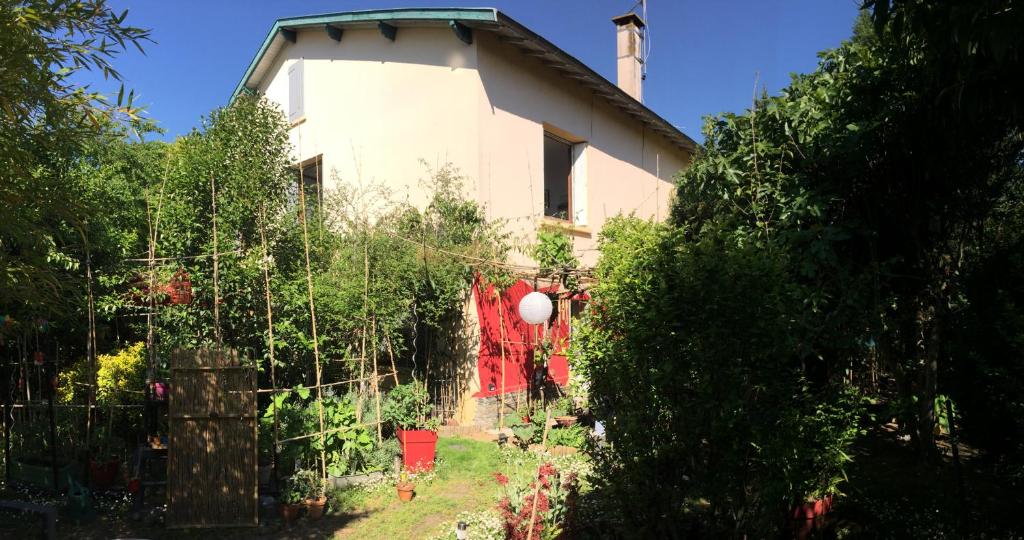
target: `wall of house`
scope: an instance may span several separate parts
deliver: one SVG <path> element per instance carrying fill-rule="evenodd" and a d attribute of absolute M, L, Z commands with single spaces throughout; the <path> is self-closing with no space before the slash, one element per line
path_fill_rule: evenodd
<path fill-rule="evenodd" d="M 485 205 L 489 218 L 505 220 L 522 245 L 534 241 L 538 227 L 551 221 L 543 219 L 543 134 L 546 126 L 586 142 L 585 158 L 587 223 L 572 230 L 578 255 L 587 266 L 596 262 L 596 236 L 607 219 L 620 213 L 660 219 L 667 216 L 673 191 L 672 177 L 688 160 L 686 153 L 588 90 L 484 31 L 475 32 L 473 46 L 459 42 L 447 27 L 399 28 L 397 39 L 391 43 L 374 28 L 346 30 L 340 43 L 332 40 L 320 29 L 300 30 L 296 44 L 288 44 L 271 67 L 259 90 L 288 111 L 288 69 L 300 59 L 303 63 L 305 117 L 290 130 L 297 161 L 322 155 L 325 191 L 339 183 L 386 186 L 392 199 L 422 206 L 428 198 L 422 184 L 432 170 L 450 162 L 466 177 L 465 193 Z M 524 254 L 514 254 L 514 263 L 531 264 Z"/>
<path fill-rule="evenodd" d="M 385 39 L 376 28 L 346 29 L 340 42 L 335 42 L 321 29 L 299 30 L 296 43 L 285 46 L 258 89 L 287 112 L 289 101 L 289 68 L 300 59 L 303 63 L 305 117 L 290 131 L 297 161 L 323 154 L 324 188 L 328 191 L 342 181 L 351 184 L 382 184 L 391 190 L 393 198 L 422 206 L 427 198 L 419 182 L 430 177 L 429 169 L 452 163 L 465 172 L 477 171 L 477 101 L 479 94 L 476 47 L 460 42 L 447 27 L 399 28 L 396 41 Z M 470 188 L 466 194 L 476 196 Z"/>
<path fill-rule="evenodd" d="M 290 130 L 297 161 L 323 155 L 325 191 L 344 184 L 380 184 L 391 190 L 392 198 L 423 207 L 428 195 L 420 183 L 430 175 L 428 169 L 451 163 L 467 177 L 466 194 L 484 204 L 489 218 L 506 220 L 512 231 L 524 245 L 535 241 L 537 228 L 551 222 L 543 218 L 543 136 L 546 128 L 585 142 L 587 222 L 571 229 L 575 248 L 585 266 L 597 262 L 597 235 L 607 219 L 621 213 L 659 219 L 667 217 L 673 192 L 673 175 L 687 163 L 687 154 L 585 88 L 482 30 L 474 33 L 474 44 L 468 46 L 457 40 L 448 27 L 399 29 L 396 42 L 387 41 L 376 29 L 346 30 L 340 43 L 330 39 L 323 30 L 300 30 L 296 44 L 287 45 L 258 89 L 287 112 L 289 100 L 288 69 L 299 59 L 303 60 L 305 117 Z M 479 328 L 466 339 L 465 377 L 460 379 L 456 419 L 467 424 L 489 416 L 488 407 L 471 398 L 481 392 L 478 351 Z M 469 322 L 476 318 L 476 306 L 470 301 L 463 313 Z M 524 254 L 514 254 L 513 263 L 533 264 Z"/>
<path fill-rule="evenodd" d="M 477 54 L 482 94 L 479 100 L 478 132 L 480 138 L 477 180 L 479 194 L 491 217 L 507 219 L 518 235 L 529 241 L 534 240 L 538 225 L 547 222 L 543 218 L 543 135 L 546 125 L 587 143 L 585 153 L 587 222 L 573 231 L 574 244 L 584 264 L 595 264 L 597 234 L 607 219 L 615 215 L 635 213 L 638 217 L 662 219 L 667 216 L 673 191 L 673 175 L 687 164 L 688 157 L 685 152 L 578 84 L 486 32 L 476 34 Z"/>

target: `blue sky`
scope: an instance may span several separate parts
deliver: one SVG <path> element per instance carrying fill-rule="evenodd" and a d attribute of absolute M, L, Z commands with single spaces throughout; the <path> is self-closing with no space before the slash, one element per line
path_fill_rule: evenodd
<path fill-rule="evenodd" d="M 609 19 L 632 8 L 633 0 L 502 0 L 462 2 L 450 0 L 246 0 L 184 0 L 146 1 L 109 0 L 115 10 L 129 9 L 128 24 L 151 29 L 155 43 L 147 45 L 145 56 L 133 50 L 115 61 L 129 88 L 136 90 L 137 100 L 166 131 L 165 139 L 186 133 L 210 110 L 224 104 L 276 18 L 280 17 L 372 8 L 458 5 L 495 7 L 543 36 L 614 82 L 615 78 L 614 26 Z M 649 0 L 648 17 L 651 52 L 644 89 L 646 105 L 699 141 L 703 115 L 749 108 L 756 78 L 772 94 L 788 84 L 790 73 L 812 71 L 817 63 L 816 52 L 834 46 L 849 36 L 857 13 L 858 0 Z M 116 92 L 116 86 L 88 77 L 99 90 Z"/>

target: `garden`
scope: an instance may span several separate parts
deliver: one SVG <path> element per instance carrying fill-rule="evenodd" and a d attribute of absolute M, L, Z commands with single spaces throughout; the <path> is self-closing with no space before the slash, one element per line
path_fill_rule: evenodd
<path fill-rule="evenodd" d="M 130 26 L 102 0 L 76 3 L 0 1 L 0 339 L 0 395 L 3 429 L 0 537 L 108 537 L 565 539 L 570 538 L 1020 538 L 1015 511 L 1024 481 L 1024 287 L 1024 109 L 1020 105 L 1024 13 L 1010 2 L 865 1 L 851 38 L 822 53 L 814 71 L 796 76 L 777 96 L 755 91 L 749 110 L 707 117 L 703 142 L 677 181 L 672 213 L 664 222 L 619 215 L 598 232 L 600 258 L 592 268 L 578 261 L 571 236 L 549 227 L 518 237 L 471 198 L 456 163 L 423 168 L 421 206 L 364 178 L 339 178 L 316 158 L 296 164 L 283 112 L 259 95 L 244 95 L 206 115 L 192 132 L 167 143 L 124 88 L 114 99 L 76 84 L 74 74 L 92 70 L 119 81 L 113 61 L 128 47 L 152 47 L 150 31 Z M 459 421 L 474 390 L 496 408 L 493 422 Z M 478 371 L 486 366 L 495 383 L 489 388 Z"/>

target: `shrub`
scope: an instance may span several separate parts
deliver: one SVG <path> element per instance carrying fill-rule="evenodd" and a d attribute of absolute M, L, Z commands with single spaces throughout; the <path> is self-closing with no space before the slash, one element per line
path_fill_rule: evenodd
<path fill-rule="evenodd" d="M 651 536 L 680 536 L 693 511 L 703 513 L 697 524 L 712 535 L 741 531 L 761 533 L 775 529 L 792 503 L 838 489 L 849 445 L 857 433 L 857 394 L 841 386 L 809 381 L 802 370 L 814 348 L 815 314 L 806 308 L 784 257 L 750 245 L 737 245 L 726 236 L 709 234 L 697 242 L 686 242 L 679 230 L 634 219 L 613 219 L 602 232 L 599 283 L 591 292 L 593 301 L 573 338 L 571 365 L 589 378 L 591 406 L 596 416 L 605 419 L 610 447 L 597 453 L 600 487 L 613 495 L 633 533 Z"/>
<path fill-rule="evenodd" d="M 96 405 L 106 406 L 141 402 L 145 385 L 145 343 L 139 342 L 109 354 L 96 356 L 96 380 L 97 384 Z M 81 360 L 69 368 L 59 374 L 59 400 L 65 404 L 80 398 L 80 394 L 85 389 L 84 385 L 90 384 L 88 370 L 88 362 Z"/>
<path fill-rule="evenodd" d="M 382 420 L 396 429 L 433 429 L 437 426 L 429 418 L 431 411 L 431 406 L 429 402 L 429 396 L 424 385 L 418 382 L 395 386 L 387 395 L 381 410 Z"/>

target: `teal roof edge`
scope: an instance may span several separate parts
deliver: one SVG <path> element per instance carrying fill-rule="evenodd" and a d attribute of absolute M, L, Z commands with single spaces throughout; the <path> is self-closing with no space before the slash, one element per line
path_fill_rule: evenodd
<path fill-rule="evenodd" d="M 230 96 L 232 100 L 244 91 L 247 82 L 266 53 L 281 28 L 297 28 L 330 24 L 369 22 L 381 22 L 402 20 L 413 21 L 458 21 L 497 22 L 498 18 L 496 8 L 399 8 L 395 9 L 386 9 L 344 12 L 281 18 L 276 21 Z"/>

